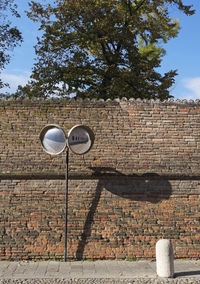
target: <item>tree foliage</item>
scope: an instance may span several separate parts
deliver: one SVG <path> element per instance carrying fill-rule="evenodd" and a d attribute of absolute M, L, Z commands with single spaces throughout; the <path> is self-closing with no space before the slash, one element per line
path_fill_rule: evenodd
<path fill-rule="evenodd" d="M 170 97 L 169 88 L 173 85 L 177 70 L 171 70 L 163 75 L 159 73 L 157 69 L 160 65 L 165 52 L 163 44 L 178 34 L 179 26 L 178 21 L 170 17 L 169 10 L 173 5 L 187 15 L 192 15 L 194 12 L 191 6 L 183 4 L 182 0 L 62 0 L 48 1 L 44 3 L 32 1 L 30 5 L 30 11 L 26 13 L 32 20 L 40 23 L 40 28 L 43 32 L 43 36 L 39 38 L 35 50 L 37 56 L 32 75 L 32 80 L 22 91 L 28 95 L 45 96 L 56 94 L 63 96 L 75 95 L 79 97 L 113 98 L 117 97 L 154 98 L 166 99 Z"/>
<path fill-rule="evenodd" d="M 17 27 L 12 25 L 11 21 L 8 19 L 9 15 L 17 17 L 21 17 L 20 16 L 17 11 L 17 7 L 13 0 L 0 0 L 0 72 L 4 69 L 6 64 L 10 63 L 10 54 L 13 49 L 19 44 L 22 42 L 22 37 L 21 33 L 17 28 Z M 0 88 L 4 87 L 6 84 L 3 83 L 1 79 L 0 80 Z"/>

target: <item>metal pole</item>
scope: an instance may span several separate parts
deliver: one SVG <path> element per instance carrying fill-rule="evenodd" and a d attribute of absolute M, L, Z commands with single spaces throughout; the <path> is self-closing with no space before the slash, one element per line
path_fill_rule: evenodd
<path fill-rule="evenodd" d="M 68 146 L 66 149 L 66 175 L 65 173 L 66 184 L 65 201 L 65 238 L 64 255 L 64 260 L 66 263 L 67 257 L 67 231 L 68 217 L 67 219 L 68 211 L 68 167 L 69 153 Z"/>

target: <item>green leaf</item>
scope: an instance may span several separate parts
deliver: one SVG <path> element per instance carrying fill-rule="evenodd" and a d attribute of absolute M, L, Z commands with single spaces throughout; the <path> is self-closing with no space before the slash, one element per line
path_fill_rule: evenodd
<path fill-rule="evenodd" d="M 81 0 L 63 0 L 49 1 L 39 0 L 30 2 L 30 10 L 27 14 L 31 19 L 40 23 L 40 29 L 43 33 L 35 48 L 37 56 L 32 75 L 32 80 L 24 90 L 25 95 L 31 96 L 50 96 L 54 93 L 61 96 L 68 96 L 72 94 L 80 97 L 113 98 L 117 97 L 154 98 L 166 99 L 170 98 L 169 89 L 174 83 L 176 71 L 170 71 L 162 76 L 158 71 L 165 53 L 163 44 L 179 34 L 179 21 L 170 16 L 169 9 L 172 5 L 187 15 L 193 14 L 192 6 L 184 5 L 181 0 Z"/>

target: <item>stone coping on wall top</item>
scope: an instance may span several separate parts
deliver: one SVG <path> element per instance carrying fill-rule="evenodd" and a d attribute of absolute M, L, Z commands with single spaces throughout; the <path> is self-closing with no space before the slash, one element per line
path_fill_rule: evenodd
<path fill-rule="evenodd" d="M 154 104 L 169 105 L 173 104 L 180 105 L 200 105 L 200 101 L 199 99 L 195 100 L 188 100 L 184 99 L 182 100 L 178 99 L 174 99 L 164 100 L 162 101 L 158 99 L 144 99 L 136 98 L 138 99 L 132 98 L 128 99 L 125 97 L 120 99 L 118 98 L 112 99 L 114 100 L 108 99 L 95 99 L 83 98 L 85 99 L 79 98 L 28 98 L 21 99 L 23 98 L 6 97 L 6 96 L 0 98 L 0 104 L 14 104 L 12 103 L 29 105 L 41 103 L 47 104 L 45 103 L 62 103 L 75 104 L 79 103 L 90 104 L 110 104 L 117 105 L 121 103 L 134 104 Z"/>
<path fill-rule="evenodd" d="M 94 173 L 84 172 L 80 173 L 72 172 L 73 173 L 69 173 L 68 178 L 72 180 L 81 179 L 89 179 L 110 178 L 114 178 L 118 177 L 125 178 L 140 179 L 161 180 L 163 179 L 168 180 L 200 180 L 200 175 L 194 174 L 163 174 L 157 173 L 159 174 L 153 173 L 130 174 L 108 173 Z M 54 180 L 64 180 L 65 178 L 65 174 L 63 173 L 44 172 L 42 173 L 23 173 L 17 172 L 15 173 L 0 173 L 0 180 Z"/>

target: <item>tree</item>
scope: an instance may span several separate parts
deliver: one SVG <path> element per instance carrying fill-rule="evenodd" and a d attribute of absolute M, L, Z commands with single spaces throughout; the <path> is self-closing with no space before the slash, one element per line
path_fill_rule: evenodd
<path fill-rule="evenodd" d="M 32 75 L 32 81 L 23 89 L 27 95 L 48 96 L 55 94 L 63 96 L 75 95 L 79 97 L 113 98 L 117 97 L 154 98 L 166 99 L 171 97 L 168 90 L 174 82 L 174 78 L 177 73 L 173 70 L 161 75 L 157 69 L 160 65 L 166 50 L 161 45 L 178 34 L 179 26 L 178 21 L 169 16 L 169 8 L 173 5 L 188 15 L 193 15 L 192 6 L 184 5 L 181 0 L 60 0 L 55 0 L 55 2 L 44 4 L 32 1 L 30 5 L 30 10 L 27 14 L 33 21 L 40 22 L 40 29 L 43 33 L 35 48 L 37 56 Z"/>
<path fill-rule="evenodd" d="M 19 17 L 21 17 L 20 16 L 17 11 L 17 7 L 15 3 L 14 5 L 14 0 L 0 0 L 0 72 L 4 69 L 6 64 L 10 63 L 10 52 L 18 45 L 22 42 L 22 37 L 21 33 L 17 28 L 16 26 L 12 26 L 12 25 L 9 19 L 8 21 L 8 16 L 9 12 L 10 12 L 12 16 Z M 9 84 L 4 84 L 0 78 L 0 88 L 1 88 Z"/>

